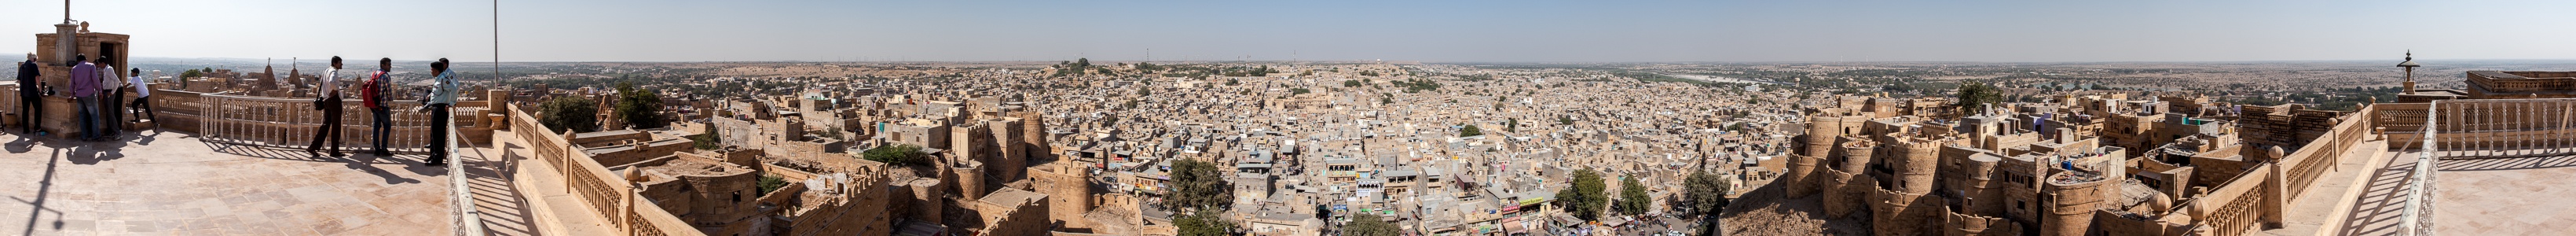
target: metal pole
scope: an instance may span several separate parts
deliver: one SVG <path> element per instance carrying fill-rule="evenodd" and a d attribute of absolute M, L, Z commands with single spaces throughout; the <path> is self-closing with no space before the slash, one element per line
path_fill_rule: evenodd
<path fill-rule="evenodd" d="M 500 59 L 500 51 L 499 44 L 500 42 L 498 26 L 498 0 L 493 0 L 493 35 L 494 41 L 493 45 L 494 57 L 493 67 L 495 74 L 496 80 L 506 84 L 506 78 L 501 74 Z"/>

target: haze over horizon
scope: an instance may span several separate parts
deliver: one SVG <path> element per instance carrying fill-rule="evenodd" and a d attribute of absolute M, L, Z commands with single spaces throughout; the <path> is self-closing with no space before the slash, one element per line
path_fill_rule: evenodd
<path fill-rule="evenodd" d="M 1363 2 L 1081 2 L 593 1 L 501 2 L 501 61 L 1057 61 L 1078 58 L 1117 61 L 1163 61 L 1390 60 L 1440 62 L 1745 62 L 1768 61 L 2122 62 L 2391 60 L 2410 49 L 2422 60 L 2518 59 L 2576 59 L 2575 28 L 2552 9 L 2576 9 L 2573 1 L 2153 2 L 1774 2 L 1674 1 L 1606 2 L 1501 1 Z M 72 19 L 92 22 L 94 31 L 134 35 L 134 57 L 183 58 L 393 57 L 401 61 L 445 57 L 460 61 L 490 61 L 492 50 L 492 2 L 353 2 L 290 0 L 228 2 L 73 1 Z M 0 11 L 0 34 L 46 34 L 64 15 L 61 1 L 19 1 Z M 27 53 L 34 43 L 0 45 L 0 52 Z"/>

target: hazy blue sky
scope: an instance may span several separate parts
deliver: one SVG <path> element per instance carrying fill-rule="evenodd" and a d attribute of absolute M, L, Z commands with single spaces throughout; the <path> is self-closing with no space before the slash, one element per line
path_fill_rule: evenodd
<path fill-rule="evenodd" d="M 1144 60 L 1150 47 L 1154 60 L 1410 60 L 1448 62 L 1563 61 L 2140 61 L 2393 60 L 2409 48 L 2427 59 L 2576 59 L 2576 18 L 2567 17 L 2576 0 L 2525 1 L 781 1 L 559 0 L 501 2 L 503 61 L 988 60 Z M 336 55 L 363 58 L 488 60 L 493 55 L 490 1 L 345 1 L 293 0 L 196 1 L 74 1 L 73 19 L 92 21 L 96 31 L 134 35 L 133 55 L 153 57 L 320 58 Z M 45 33 L 62 17 L 61 1 L 8 0 L 0 12 L 0 35 Z M 0 44 L 0 53 L 33 51 L 33 39 Z"/>

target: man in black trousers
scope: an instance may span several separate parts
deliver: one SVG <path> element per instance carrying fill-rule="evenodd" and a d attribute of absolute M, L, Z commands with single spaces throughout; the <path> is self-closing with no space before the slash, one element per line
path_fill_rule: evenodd
<path fill-rule="evenodd" d="M 343 109 L 344 105 L 337 72 L 342 66 L 342 58 L 334 56 L 331 60 L 330 67 L 320 77 L 318 92 L 320 98 L 314 104 L 316 109 L 321 111 L 323 125 L 317 128 L 313 141 L 308 145 L 307 152 L 317 159 L 323 157 L 319 152 L 325 140 L 330 142 L 331 156 L 336 157 L 343 157 L 347 155 L 341 151 L 342 142 L 341 133 Z"/>
<path fill-rule="evenodd" d="M 37 135 L 39 131 L 38 126 L 41 113 L 42 82 L 38 80 L 41 71 L 34 61 L 37 57 L 33 54 L 27 54 L 27 60 L 19 64 L 16 80 L 18 84 L 21 103 L 21 125 L 25 127 L 25 135 Z"/>
<path fill-rule="evenodd" d="M 431 154 L 423 165 L 429 166 L 442 166 L 452 153 L 448 152 L 448 141 L 452 138 L 448 130 L 451 117 L 450 108 L 455 102 L 457 89 L 457 85 L 454 81 L 454 76 L 447 59 L 442 58 L 431 64 L 433 79 L 435 83 L 431 88 L 431 92 L 424 99 L 426 105 L 420 109 L 426 109 L 430 115 L 431 132 L 430 143 Z"/>

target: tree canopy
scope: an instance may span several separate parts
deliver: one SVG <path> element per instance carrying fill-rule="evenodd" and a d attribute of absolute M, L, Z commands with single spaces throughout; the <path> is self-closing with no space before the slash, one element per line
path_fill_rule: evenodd
<path fill-rule="evenodd" d="M 1576 171 L 1572 177 L 1570 186 L 1562 189 L 1555 195 L 1555 202 L 1572 215 L 1580 219 L 1591 221 L 1599 219 L 1608 199 L 1604 193 L 1606 185 L 1596 171 L 1587 168 Z"/>
<path fill-rule="evenodd" d="M 921 147 L 908 144 L 896 144 L 892 145 L 882 146 L 864 151 L 862 155 L 864 159 L 874 161 L 886 163 L 892 165 L 904 166 L 905 165 L 916 166 L 929 164 L 928 158 L 920 151 Z"/>
<path fill-rule="evenodd" d="M 1228 202 L 1232 200 L 1230 184 L 1225 181 L 1226 172 L 1217 168 L 1213 163 L 1192 159 L 1179 159 L 1173 161 L 1171 173 L 1170 187 L 1165 195 L 1165 199 L 1162 203 L 1166 209 L 1187 210 L 1210 210 L 1223 211 L 1229 206 Z"/>
<path fill-rule="evenodd" d="M 1703 221 L 1703 225 L 1701 235 L 1714 235 L 1715 226 L 1718 222 L 1715 217 L 1723 211 L 1727 201 L 1725 194 L 1731 191 L 1731 186 L 1719 175 L 1707 172 L 1696 172 L 1685 178 L 1684 185 L 1687 190 L 1683 206 L 1676 208 L 1680 211 L 1676 216 L 1699 216 Z"/>
<path fill-rule="evenodd" d="M 1399 227 L 1391 223 L 1385 222 L 1379 215 L 1364 213 L 1353 215 L 1350 223 L 1343 227 L 1343 235 L 1352 236 L 1396 236 L 1401 235 L 1401 231 Z"/>
<path fill-rule="evenodd" d="M 1474 125 L 1466 125 L 1460 129 L 1459 137 L 1466 137 L 1479 136 L 1483 135 L 1482 130 L 1478 127 Z"/>
<path fill-rule="evenodd" d="M 576 97 L 557 97 L 540 105 L 539 109 L 541 113 L 539 119 L 540 124 L 549 128 L 551 132 L 560 133 L 569 130 L 575 132 L 597 132 L 600 126 L 597 116 L 599 111 L 593 101 Z"/>
<path fill-rule="evenodd" d="M 629 125 L 638 129 L 648 129 L 666 127 L 671 121 L 666 117 L 662 115 L 664 108 L 661 99 L 656 91 L 636 88 L 632 83 L 621 82 L 617 87 L 619 97 L 619 101 L 616 105 L 615 115 Z"/>
<path fill-rule="evenodd" d="M 1194 213 L 1177 216 L 1173 220 L 1179 236 L 1230 236 L 1235 224 L 1220 217 L 1216 211 L 1201 211 Z"/>
<path fill-rule="evenodd" d="M 1985 104 L 2000 102 L 2003 99 L 2000 90 L 1987 83 L 1976 81 L 1967 82 L 1961 83 L 1956 92 L 1956 108 L 1963 113 L 1977 113 L 1984 112 Z"/>
<path fill-rule="evenodd" d="M 1645 187 L 1640 183 L 1634 175 L 1621 178 L 1621 182 L 1622 188 L 1619 199 L 1612 208 L 1622 215 L 1640 215 L 1645 213 L 1650 207 L 1652 203 Z"/>

